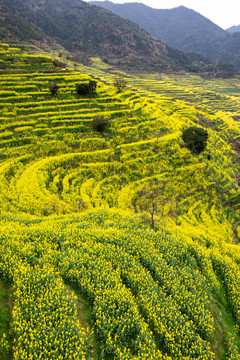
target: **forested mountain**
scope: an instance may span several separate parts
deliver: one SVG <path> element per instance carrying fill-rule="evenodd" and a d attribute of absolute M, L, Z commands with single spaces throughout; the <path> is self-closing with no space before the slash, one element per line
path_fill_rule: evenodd
<path fill-rule="evenodd" d="M 91 3 L 105 8 L 112 11 L 117 14 L 136 23 L 156 37 L 165 42 L 170 46 L 180 50 L 196 52 L 213 61 L 220 63 L 229 63 L 240 68 L 240 34 L 231 34 L 221 28 L 205 17 L 195 11 L 182 6 L 171 9 L 154 9 L 143 4 L 138 3 L 115 4 L 108 1 L 92 1 Z"/>
<path fill-rule="evenodd" d="M 137 72 L 146 71 L 153 71 L 164 72 L 184 70 L 202 73 L 219 72 L 215 67 L 209 66 L 208 61 L 194 54 L 186 54 L 172 49 L 132 22 L 124 19 L 107 10 L 100 7 L 91 5 L 81 0 L 44 0 L 40 2 L 36 0 L 11 0 L 0 0 L 2 18 L 0 24 L 0 40 L 12 43 L 25 41 L 37 43 L 42 46 L 50 45 L 61 46 L 68 50 L 77 61 L 83 62 L 93 56 L 98 56 L 107 63 L 116 67 Z"/>

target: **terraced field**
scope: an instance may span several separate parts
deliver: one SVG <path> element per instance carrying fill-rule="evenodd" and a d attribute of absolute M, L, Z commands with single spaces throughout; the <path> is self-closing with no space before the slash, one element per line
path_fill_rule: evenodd
<path fill-rule="evenodd" d="M 240 80 L 204 80 L 194 75 L 126 74 L 111 69 L 98 59 L 92 59 L 92 66 L 88 67 L 78 64 L 77 70 L 54 68 L 52 59 L 43 55 L 30 55 L 19 49 L 2 44 L 0 54 L 0 202 L 1 209 L 0 236 L 0 309 L 1 359 L 214 359 L 240 359 L 240 320 L 239 225 L 239 154 Z M 194 125 L 205 128 L 208 132 L 207 149 L 203 152 L 193 156 L 182 140 L 182 130 Z M 75 92 L 78 83 L 88 84 L 92 79 L 98 82 L 96 92 L 81 96 Z M 93 120 L 97 115 L 109 119 L 111 127 L 101 132 L 94 130 Z M 112 85 L 117 74 L 127 79 L 127 88 L 121 93 Z M 58 94 L 52 95 L 48 86 L 55 83 L 59 86 Z M 143 199 L 140 194 L 151 194 Z"/>

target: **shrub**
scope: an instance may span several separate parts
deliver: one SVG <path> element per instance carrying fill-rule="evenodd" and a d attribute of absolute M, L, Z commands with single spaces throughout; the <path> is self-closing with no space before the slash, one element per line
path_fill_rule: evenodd
<path fill-rule="evenodd" d="M 54 67 L 54 68 L 59 67 L 63 68 L 66 67 L 67 64 L 59 61 L 60 60 L 54 59 L 52 63 Z"/>
<path fill-rule="evenodd" d="M 76 91 L 78 95 L 85 95 L 89 93 L 89 85 L 85 83 L 80 83 L 76 85 Z"/>
<path fill-rule="evenodd" d="M 50 83 L 49 87 L 49 91 L 50 91 L 52 95 L 56 95 L 59 89 L 59 86 L 55 83 Z"/>
<path fill-rule="evenodd" d="M 101 133 L 103 132 L 110 127 L 110 120 L 102 115 L 98 115 L 94 117 L 92 123 L 93 130 L 94 130 Z"/>
<path fill-rule="evenodd" d="M 193 126 L 183 131 L 182 138 L 185 143 L 187 148 L 191 151 L 192 154 L 198 154 L 204 151 L 205 147 L 206 148 L 208 136 L 208 132 L 202 128 L 195 126 Z"/>

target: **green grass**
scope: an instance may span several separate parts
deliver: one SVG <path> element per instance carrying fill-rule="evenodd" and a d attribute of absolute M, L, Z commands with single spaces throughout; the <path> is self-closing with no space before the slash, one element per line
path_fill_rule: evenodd
<path fill-rule="evenodd" d="M 4 333 L 6 336 L 6 341 L 8 342 L 9 348 L 5 347 L 6 348 L 3 347 L 0 352 L 0 360 L 9 360 L 11 344 L 10 331 L 10 319 L 11 321 L 10 307 L 9 305 L 11 300 L 10 299 L 10 293 L 9 286 L 5 282 L 0 279 L 0 339 L 2 339 Z"/>
<path fill-rule="evenodd" d="M 219 295 L 215 297 L 211 305 L 212 305 L 211 311 L 212 311 L 214 317 L 215 327 L 215 334 L 214 339 L 212 345 L 213 350 L 216 355 L 216 359 L 218 360 L 226 358 L 227 353 L 228 349 L 228 345 L 229 336 L 232 335 L 235 337 L 238 347 L 240 344 L 240 339 L 235 330 L 235 326 L 231 310 L 227 301 L 225 292 L 222 288 Z"/>

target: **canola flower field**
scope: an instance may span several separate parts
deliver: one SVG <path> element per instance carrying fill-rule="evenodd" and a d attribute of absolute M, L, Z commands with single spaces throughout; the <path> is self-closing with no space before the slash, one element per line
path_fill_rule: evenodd
<path fill-rule="evenodd" d="M 54 68 L 52 57 L 44 55 L 30 55 L 19 48 L 0 44 L 0 319 L 0 360 L 70 359 L 140 359 L 202 359 L 240 359 L 240 254 L 238 242 L 240 235 L 239 219 L 240 145 L 240 80 L 205 80 L 195 75 L 127 74 L 112 69 L 98 59 L 93 58 L 91 68 L 79 64 L 76 70 Z M 182 131 L 194 124 L 208 131 L 207 147 L 204 152 L 193 156 L 182 141 Z M 160 210 L 155 214 L 154 231 L 151 227 L 150 210 L 137 207 L 138 193 L 144 188 L 150 190 L 158 185 L 161 190 L 158 200 Z M 77 83 L 87 83 L 93 79 L 97 82 L 96 93 L 80 96 L 75 91 Z M 93 118 L 98 115 L 108 118 L 111 125 L 105 132 L 97 132 L 92 126 Z M 113 85 L 116 74 L 127 79 L 127 88 L 119 93 Z M 84 319 L 82 302 L 86 302 L 89 310 L 89 320 Z M 54 97 L 48 87 L 55 82 L 60 88 Z"/>

